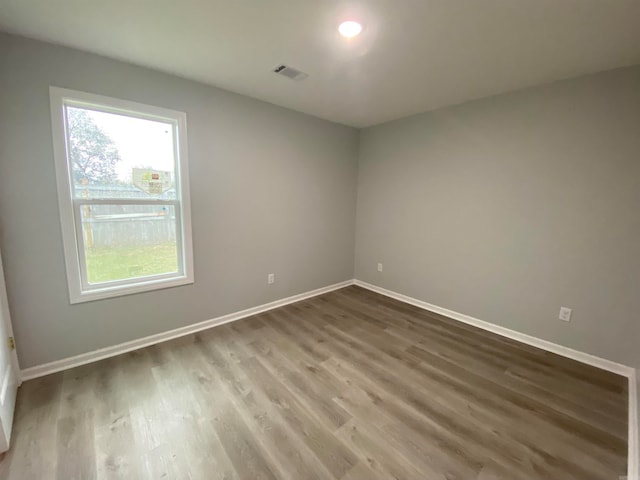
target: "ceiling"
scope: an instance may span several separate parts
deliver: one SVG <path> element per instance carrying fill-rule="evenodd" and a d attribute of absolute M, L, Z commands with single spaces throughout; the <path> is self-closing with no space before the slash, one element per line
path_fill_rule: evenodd
<path fill-rule="evenodd" d="M 0 30 L 77 48 L 189 78 L 343 124 L 362 127 L 464 101 L 593 72 L 640 63 L 640 0 L 385 0 L 351 1 L 321 0 L 0 0 Z M 347 41 L 336 33 L 338 24 L 345 19 L 356 19 L 364 25 L 363 34 Z M 294 81 L 271 72 L 281 62 L 310 74 L 306 80 Z"/>

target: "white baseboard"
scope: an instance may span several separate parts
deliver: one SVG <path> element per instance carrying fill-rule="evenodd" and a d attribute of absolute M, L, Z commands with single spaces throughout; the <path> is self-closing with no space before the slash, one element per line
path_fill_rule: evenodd
<path fill-rule="evenodd" d="M 629 379 L 629 433 L 628 442 L 629 452 L 628 463 L 628 480 L 640 480 L 640 450 L 638 409 L 638 395 L 637 376 L 638 372 L 637 369 Z"/>
<path fill-rule="evenodd" d="M 238 320 L 293 303 L 339 289 L 354 284 L 353 279 L 317 289 L 292 296 L 201 322 L 116 345 L 103 348 L 71 357 L 24 369 L 21 372 L 21 380 L 25 381 L 90 363 L 156 344 Z"/>
<path fill-rule="evenodd" d="M 385 289 L 356 279 L 355 284 L 364 288 L 418 307 L 453 319 L 514 340 L 551 352 L 624 376 L 629 377 L 634 369 L 630 367 L 585 353 L 503 327 L 463 314 Z"/>
<path fill-rule="evenodd" d="M 520 342 L 529 345 L 605 370 L 627 377 L 629 381 L 628 470 L 628 480 L 640 480 L 639 468 L 640 463 L 639 456 L 637 386 L 636 368 L 634 368 L 566 347 L 503 327 L 451 310 L 441 307 L 362 281 L 355 279 L 354 284 L 363 288 L 447 317 Z"/>

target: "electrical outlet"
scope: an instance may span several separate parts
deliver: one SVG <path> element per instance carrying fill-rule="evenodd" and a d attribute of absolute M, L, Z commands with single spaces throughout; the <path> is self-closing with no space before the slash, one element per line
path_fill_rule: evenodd
<path fill-rule="evenodd" d="M 377 270 L 378 272 L 382 272 L 383 270 L 383 265 L 382 263 L 378 263 L 377 266 Z"/>
<path fill-rule="evenodd" d="M 559 319 L 566 322 L 570 322 L 572 313 L 572 309 L 567 307 L 561 307 L 560 310 L 559 315 Z"/>
<path fill-rule="evenodd" d="M 268 276 L 267 282 L 268 284 L 272 284 L 275 283 L 275 274 L 273 273 L 269 273 Z"/>

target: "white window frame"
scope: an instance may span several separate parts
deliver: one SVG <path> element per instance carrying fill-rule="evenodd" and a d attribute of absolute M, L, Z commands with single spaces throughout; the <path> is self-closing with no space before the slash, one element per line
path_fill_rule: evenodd
<path fill-rule="evenodd" d="M 186 113 L 89 93 L 54 87 L 50 87 L 51 116 L 55 165 L 63 243 L 70 301 L 73 304 L 189 284 L 194 282 L 188 166 L 187 156 Z M 65 106 L 83 107 L 93 110 L 170 123 L 174 130 L 176 200 L 143 199 L 78 199 L 73 197 L 72 171 L 67 155 L 68 138 L 66 129 Z M 89 284 L 87 280 L 80 209 L 85 204 L 170 205 L 174 206 L 176 218 L 176 238 L 178 257 L 178 272 L 93 284 Z"/>

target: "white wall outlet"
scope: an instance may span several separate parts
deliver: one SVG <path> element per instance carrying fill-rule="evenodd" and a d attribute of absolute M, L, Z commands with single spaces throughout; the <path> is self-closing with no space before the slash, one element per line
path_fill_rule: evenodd
<path fill-rule="evenodd" d="M 562 307 L 560 309 L 559 315 L 559 319 L 566 322 L 570 322 L 572 313 L 572 308 Z"/>
<path fill-rule="evenodd" d="M 383 265 L 382 263 L 378 263 L 377 266 L 377 270 L 378 272 L 382 272 L 383 270 Z"/>
<path fill-rule="evenodd" d="M 269 273 L 268 276 L 267 282 L 268 284 L 272 284 L 275 283 L 275 274 L 273 273 Z"/>

